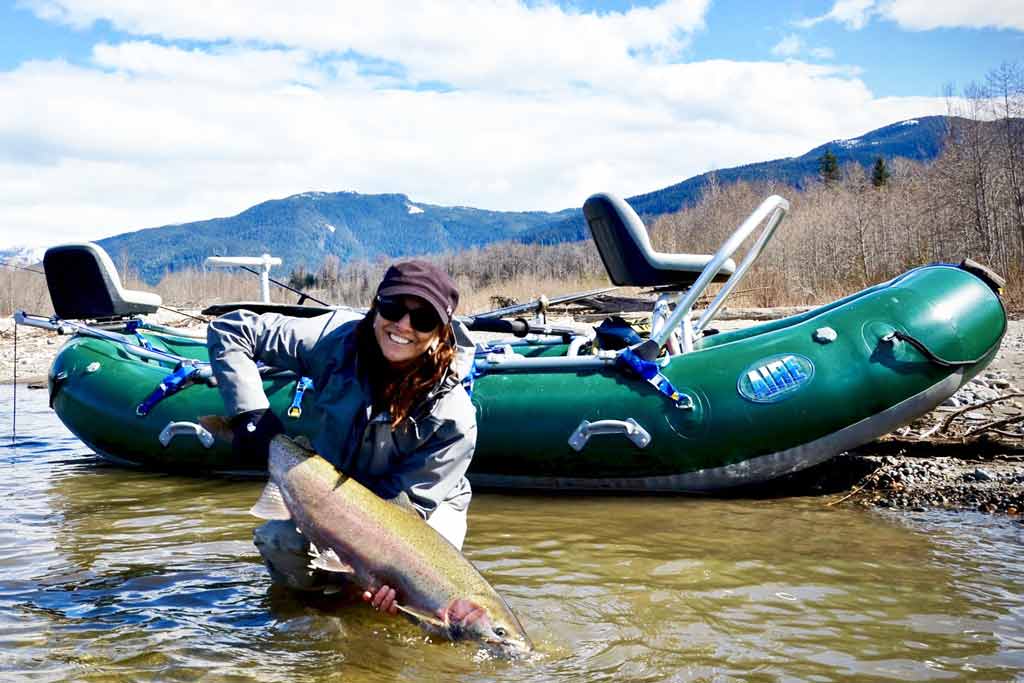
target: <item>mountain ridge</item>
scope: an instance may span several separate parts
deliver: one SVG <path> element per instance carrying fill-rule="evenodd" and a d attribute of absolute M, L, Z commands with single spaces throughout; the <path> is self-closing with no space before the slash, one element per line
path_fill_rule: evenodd
<path fill-rule="evenodd" d="M 332 254 L 344 262 L 353 259 L 395 258 L 477 247 L 504 240 L 547 244 L 584 239 L 587 234 L 579 207 L 554 212 L 532 211 L 510 212 L 485 210 L 464 206 L 448 207 L 413 201 L 403 193 L 363 194 L 352 192 L 310 192 L 261 202 L 233 216 L 147 228 L 97 240 L 117 264 L 125 261 L 151 285 L 169 272 L 201 267 L 207 256 L 272 254 L 282 258 L 286 270 L 318 267 L 325 257 Z M 841 164 L 852 162 L 867 167 L 880 156 L 888 161 L 898 156 L 926 162 L 939 154 L 950 120 L 945 116 L 932 116 L 896 122 L 848 140 L 834 140 L 817 146 L 802 155 L 711 171 L 654 191 L 626 198 L 636 211 L 648 219 L 694 204 L 713 176 L 721 183 L 774 179 L 798 189 L 818 174 L 818 161 L 828 148 Z"/>
<path fill-rule="evenodd" d="M 818 177 L 820 159 L 826 150 L 831 150 L 840 166 L 852 162 L 867 168 L 881 155 L 887 162 L 897 157 L 923 161 L 934 159 L 939 154 L 951 117 L 930 116 L 896 122 L 851 139 L 836 139 L 813 148 L 800 156 L 783 158 L 710 171 L 654 191 L 625 199 L 641 217 L 649 218 L 673 212 L 694 204 L 713 176 L 720 184 L 730 184 L 739 181 L 775 180 L 801 190 L 807 179 Z M 580 209 L 570 219 L 523 234 L 522 241 L 549 244 L 586 238 L 586 229 Z"/>

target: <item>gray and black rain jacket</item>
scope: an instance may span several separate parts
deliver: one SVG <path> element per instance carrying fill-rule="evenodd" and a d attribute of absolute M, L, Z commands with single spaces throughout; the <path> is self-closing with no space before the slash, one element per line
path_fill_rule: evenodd
<path fill-rule="evenodd" d="M 211 363 L 229 416 L 269 407 L 256 361 L 275 368 L 287 369 L 313 380 L 316 405 L 321 411 L 321 427 L 312 442 L 318 453 L 346 474 L 387 500 L 405 492 L 419 513 L 427 519 L 443 501 L 459 511 L 467 509 L 472 493 L 466 474 L 475 448 L 477 432 L 475 411 L 454 367 L 428 396 L 394 431 L 387 411 L 373 416 L 369 380 L 360 369 L 356 352 L 356 328 L 363 315 L 350 311 L 338 311 L 311 318 L 295 318 L 269 312 L 261 315 L 240 309 L 219 318 L 208 325 L 208 345 Z"/>

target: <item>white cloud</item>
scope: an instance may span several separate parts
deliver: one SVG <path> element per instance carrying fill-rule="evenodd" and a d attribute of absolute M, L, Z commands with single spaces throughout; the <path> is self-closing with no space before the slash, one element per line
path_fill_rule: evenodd
<path fill-rule="evenodd" d="M 956 27 L 973 28 L 990 28 L 1024 30 L 1024 3 L 1019 0 L 892 0 L 881 5 L 880 9 L 883 16 L 898 23 L 903 28 L 913 30 L 925 30 Z"/>
<path fill-rule="evenodd" d="M 528 7 L 515 0 L 448 0 L 444 2 L 393 0 L 370 3 L 339 3 L 334 0 L 311 0 L 296 4 L 267 0 L 254 0 L 243 5 L 187 0 L 171 3 L 140 3 L 133 0 L 29 0 L 38 15 L 81 27 L 103 19 L 129 34 L 161 36 L 167 40 L 234 41 L 298 47 L 324 54 L 350 51 L 403 65 L 410 81 L 441 81 L 463 87 L 485 86 L 497 78 L 511 86 L 534 87 L 554 76 L 586 79 L 609 67 L 613 70 L 634 61 L 633 54 L 642 54 L 652 61 L 663 61 L 679 54 L 694 31 L 701 29 L 709 0 L 668 0 L 655 7 L 643 7 L 600 15 L 562 9 L 552 4 Z"/>
<path fill-rule="evenodd" d="M 859 30 L 865 26 L 870 17 L 870 10 L 875 3 L 871 0 L 837 0 L 837 1 L 828 15 L 834 20 L 847 25 L 850 29 Z"/>
<path fill-rule="evenodd" d="M 770 50 L 773 55 L 785 57 L 794 57 L 800 54 L 803 47 L 802 41 L 796 34 L 790 34 L 785 37 Z"/>
<path fill-rule="evenodd" d="M 866 26 L 873 12 L 875 0 L 837 0 L 829 12 L 821 16 L 797 22 L 802 28 L 808 28 L 824 21 L 834 21 L 844 24 L 851 30 L 859 30 Z"/>
<path fill-rule="evenodd" d="M 945 110 L 942 99 L 875 99 L 852 69 L 794 62 L 679 61 L 678 52 L 702 25 L 706 1 L 678 2 L 597 16 L 545 5 L 529 8 L 509 0 L 376 8 L 304 3 L 296 8 L 268 0 L 233 11 L 218 3 L 130 3 L 113 0 L 50 0 L 34 4 L 38 12 L 78 26 L 104 17 L 123 30 L 149 37 L 95 46 L 91 64 L 73 65 L 58 61 L 26 62 L 0 76 L 0 182 L 6 195 L 0 207 L 0 244 L 49 244 L 72 239 L 92 239 L 145 227 L 234 214 L 257 202 L 310 190 L 407 193 L 414 202 L 525 210 L 576 207 L 591 193 L 607 189 L 625 195 L 651 191 L 707 170 L 802 153 L 825 140 L 852 137 L 890 122 Z M 437 90 L 414 87 L 422 83 L 446 84 Z"/>
<path fill-rule="evenodd" d="M 789 59 L 794 59 L 800 56 L 801 54 L 805 54 L 814 59 L 824 61 L 830 60 L 835 57 L 835 53 L 831 48 L 825 47 L 810 47 L 805 44 L 802 38 L 795 34 L 789 34 L 780 40 L 771 50 L 771 54 Z"/>
<path fill-rule="evenodd" d="M 312 84 L 321 84 L 324 80 L 323 74 L 310 64 L 313 57 L 310 53 L 300 50 L 260 49 L 217 46 L 208 51 L 197 48 L 185 49 L 142 41 L 132 41 L 115 45 L 105 44 L 96 45 L 93 50 L 93 62 L 99 66 L 137 76 L 187 82 L 199 82 L 241 88 L 258 89 L 290 82 Z"/>
<path fill-rule="evenodd" d="M 1019 0 L 881 0 L 837 0 L 829 13 L 797 23 L 804 28 L 829 20 L 844 24 L 851 30 L 861 30 L 875 16 L 897 23 L 902 28 L 908 30 L 930 30 L 940 28 L 987 28 L 1024 30 L 1024 3 Z"/>

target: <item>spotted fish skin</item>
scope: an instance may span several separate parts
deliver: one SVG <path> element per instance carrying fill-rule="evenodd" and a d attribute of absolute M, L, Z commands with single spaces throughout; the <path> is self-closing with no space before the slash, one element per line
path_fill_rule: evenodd
<path fill-rule="evenodd" d="M 418 514 L 398 505 L 391 504 L 343 473 L 311 450 L 282 434 L 272 440 L 268 465 L 271 480 L 251 513 L 265 519 L 290 519 L 312 545 L 311 566 L 348 575 L 351 581 L 365 590 L 387 585 L 396 590 L 400 610 L 429 632 L 453 640 L 476 640 L 502 656 L 516 656 L 533 650 L 530 640 L 510 607 L 462 553 L 427 524 Z"/>

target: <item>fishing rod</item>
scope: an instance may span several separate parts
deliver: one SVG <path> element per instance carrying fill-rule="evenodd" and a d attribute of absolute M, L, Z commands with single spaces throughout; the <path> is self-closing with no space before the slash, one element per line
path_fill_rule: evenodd
<path fill-rule="evenodd" d="M 315 297 L 303 291 L 281 282 L 272 277 L 267 276 L 268 281 L 278 286 L 299 296 L 298 304 L 302 305 L 305 300 L 310 300 L 322 306 L 330 306 L 332 305 Z M 238 267 L 255 275 L 262 278 L 263 274 L 247 266 L 238 264 L 233 264 Z M 220 254 L 215 254 L 216 257 L 220 257 Z"/>
<path fill-rule="evenodd" d="M 571 302 L 579 299 L 604 293 L 617 289 L 618 287 L 613 286 L 553 298 L 541 297 L 531 302 L 491 310 L 469 316 L 469 319 L 481 321 L 485 319 L 502 317 L 539 308 L 546 309 L 548 306 Z M 325 307 L 333 306 L 301 290 L 272 278 L 268 277 L 268 281 L 299 296 L 298 305 L 302 305 L 306 299 Z M 236 265 L 240 268 L 262 278 L 263 274 L 245 265 Z"/>
<path fill-rule="evenodd" d="M 4 262 L 0 264 L 0 265 L 9 268 L 26 271 L 42 275 L 46 274 L 42 271 L 41 271 L 25 266 L 18 266 L 20 265 Z"/>

